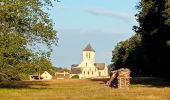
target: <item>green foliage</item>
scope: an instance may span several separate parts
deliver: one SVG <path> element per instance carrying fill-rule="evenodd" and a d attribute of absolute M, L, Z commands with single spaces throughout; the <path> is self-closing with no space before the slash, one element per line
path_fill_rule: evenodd
<path fill-rule="evenodd" d="M 20 80 L 29 80 L 28 74 L 24 73 L 21 73 L 21 72 L 17 75 Z"/>
<path fill-rule="evenodd" d="M 142 68 L 142 74 L 153 76 L 169 77 L 168 67 L 166 66 L 169 66 L 170 50 L 169 42 L 168 42 L 170 39 L 170 6 L 170 1 L 168 0 L 141 0 L 141 1 L 138 8 L 139 8 L 139 12 L 136 16 L 139 23 L 139 25 L 135 30 L 135 31 L 142 35 L 142 49 L 143 47 L 142 54 L 143 56 L 141 60 L 142 60 L 143 63 Z"/>
<path fill-rule="evenodd" d="M 0 15 L 0 26 L 1 34 L 13 33 L 14 34 L 19 33 L 23 35 L 21 36 L 24 36 L 28 43 L 36 45 L 34 44 L 37 43 L 44 43 L 48 45 L 50 48 L 51 44 L 58 42 L 56 40 L 56 32 L 53 28 L 53 24 L 51 20 L 48 16 L 49 16 L 48 13 L 44 12 L 43 9 L 49 6 L 52 6 L 52 4 L 50 0 L 26 0 L 28 1 L 22 0 L 1 0 Z"/>
<path fill-rule="evenodd" d="M 169 78 L 168 66 L 170 66 L 169 60 L 170 56 L 170 41 L 170 0 L 141 0 L 141 1 L 137 7 L 139 11 L 139 12 L 136 16 L 138 23 L 139 21 L 139 26 L 134 26 L 133 28 L 136 33 L 139 33 L 135 36 L 134 36 L 128 40 L 121 42 L 118 44 L 113 52 L 113 56 L 112 61 L 114 65 L 115 65 L 117 69 L 123 67 L 127 67 L 131 69 L 134 76 L 152 76 L 167 77 Z"/>
<path fill-rule="evenodd" d="M 50 53 L 48 51 L 46 55 L 45 55 L 41 53 L 37 54 L 34 50 L 31 50 L 27 47 L 29 47 L 33 48 L 38 46 L 37 43 L 46 45 L 47 46 L 49 51 L 51 51 L 51 47 L 52 45 L 57 43 L 56 32 L 53 28 L 53 24 L 47 13 L 43 11 L 46 7 L 48 7 L 52 6 L 51 0 L 26 0 L 28 1 L 22 0 L 1 0 L 0 3 L 0 77 L 1 75 L 0 80 L 4 80 L 23 79 L 26 75 L 37 72 L 37 70 L 35 70 L 35 66 L 42 70 L 52 70 L 52 65 L 48 58 Z"/>
<path fill-rule="evenodd" d="M 75 75 L 70 78 L 74 79 L 79 79 L 79 76 L 77 75 Z"/>
<path fill-rule="evenodd" d="M 115 69 L 118 69 L 124 67 L 130 68 L 132 71 L 132 73 L 135 77 L 136 75 L 135 69 L 140 66 L 137 66 L 139 62 L 137 58 L 136 60 L 137 56 L 138 58 L 141 51 L 141 35 L 137 34 L 135 35 L 129 39 L 125 41 L 118 43 L 114 50 L 112 52 L 113 56 L 112 59 L 113 65 L 111 65 L 115 67 Z"/>
<path fill-rule="evenodd" d="M 30 60 L 30 58 L 33 54 L 32 53 L 29 49 L 26 48 L 25 44 L 26 42 L 23 37 L 19 34 L 5 34 L 0 36 L 0 48 L 1 46 L 0 51 L 0 70 L 1 78 L 2 76 L 5 80 L 6 79 L 10 80 L 11 78 L 15 78 L 19 72 L 23 70 L 25 65 L 24 65 L 25 63 L 29 64 Z"/>
<path fill-rule="evenodd" d="M 34 66 L 33 70 L 34 68 L 36 73 L 37 72 L 38 75 L 40 75 L 45 71 L 46 71 L 50 72 L 54 70 L 53 67 L 52 63 L 50 61 L 46 56 L 42 55 L 39 57 L 37 57 L 33 59 Z"/>
<path fill-rule="evenodd" d="M 166 25 L 170 26 L 170 1 L 169 0 L 165 0 L 165 5 L 164 3 L 165 9 L 163 12 L 163 16 L 166 18 L 165 23 Z"/>

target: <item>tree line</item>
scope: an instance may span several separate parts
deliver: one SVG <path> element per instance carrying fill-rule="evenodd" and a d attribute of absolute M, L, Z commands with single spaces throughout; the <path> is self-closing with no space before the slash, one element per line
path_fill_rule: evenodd
<path fill-rule="evenodd" d="M 137 6 L 136 7 L 138 11 L 136 15 L 137 20 L 139 24 L 139 26 L 135 26 L 134 25 L 133 30 L 137 33 L 129 39 L 125 41 L 119 42 L 113 51 L 113 53 L 112 62 L 113 62 L 112 66 L 116 69 L 118 69 L 124 67 L 130 68 L 132 72 L 132 76 L 149 76 L 164 77 L 168 78 L 170 76 L 169 72 L 170 60 L 170 1 L 168 0 L 141 0 Z"/>

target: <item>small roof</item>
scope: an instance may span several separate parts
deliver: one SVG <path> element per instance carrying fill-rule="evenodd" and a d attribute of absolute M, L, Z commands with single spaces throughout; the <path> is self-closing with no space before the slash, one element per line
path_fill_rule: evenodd
<path fill-rule="evenodd" d="M 50 75 L 52 74 L 50 74 L 46 71 L 43 71 L 45 72 L 40 75 L 48 75 L 46 74 Z"/>
<path fill-rule="evenodd" d="M 79 65 L 77 64 L 73 64 L 72 66 L 71 64 L 71 69 L 77 67 Z"/>
<path fill-rule="evenodd" d="M 82 70 L 81 72 L 81 68 L 72 68 L 71 70 L 71 74 L 81 74 Z"/>
<path fill-rule="evenodd" d="M 105 67 L 105 63 L 96 63 L 94 64 L 98 70 L 104 70 Z"/>
<path fill-rule="evenodd" d="M 95 52 L 95 51 L 89 43 L 83 50 L 84 51 L 91 51 Z"/>

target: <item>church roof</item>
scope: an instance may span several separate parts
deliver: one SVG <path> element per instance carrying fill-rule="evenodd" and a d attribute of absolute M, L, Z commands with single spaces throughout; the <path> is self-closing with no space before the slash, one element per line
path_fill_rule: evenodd
<path fill-rule="evenodd" d="M 81 68 L 72 68 L 71 70 L 71 74 L 81 74 L 82 73 Z"/>
<path fill-rule="evenodd" d="M 104 70 L 105 67 L 105 63 L 96 63 L 94 64 L 98 70 Z"/>
<path fill-rule="evenodd" d="M 73 64 L 71 67 L 71 69 L 77 67 L 79 65 L 77 64 Z"/>
<path fill-rule="evenodd" d="M 91 51 L 95 52 L 95 51 L 89 43 L 83 50 L 84 51 Z"/>

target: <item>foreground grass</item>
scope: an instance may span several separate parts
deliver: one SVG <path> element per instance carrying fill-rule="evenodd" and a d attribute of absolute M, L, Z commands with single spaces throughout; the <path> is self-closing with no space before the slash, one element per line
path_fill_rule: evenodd
<path fill-rule="evenodd" d="M 170 87 L 154 87 L 147 85 L 133 85 L 128 89 L 117 89 L 106 87 L 102 81 L 81 80 L 75 79 L 69 79 L 67 80 L 62 80 L 42 81 L 30 81 L 18 82 L 12 83 L 13 85 L 9 88 L 0 88 L 0 100 L 170 100 Z M 11 88 L 14 87 L 16 88 Z"/>

